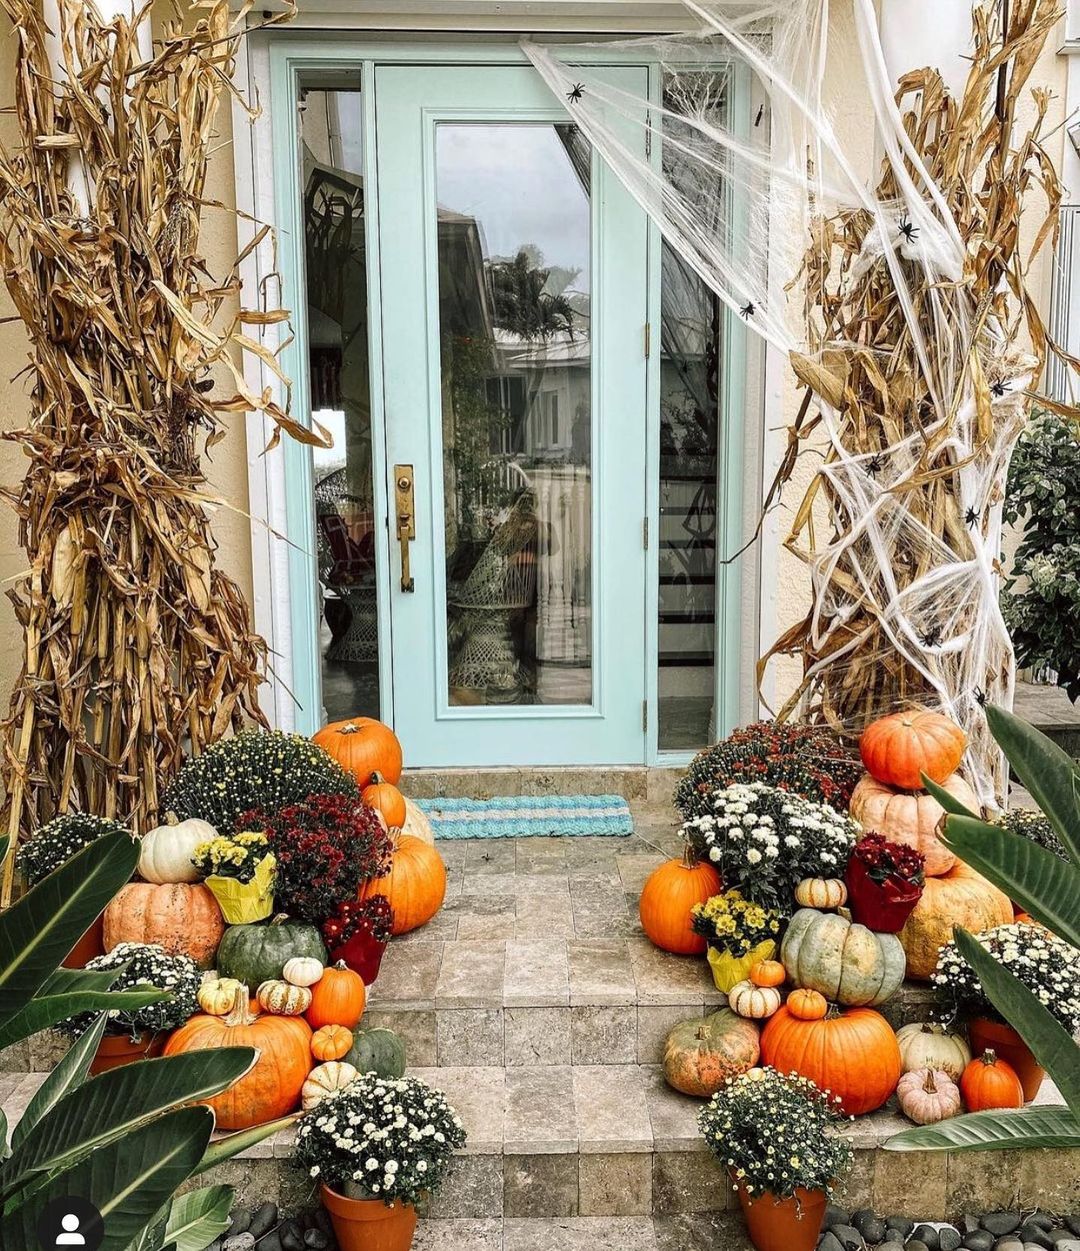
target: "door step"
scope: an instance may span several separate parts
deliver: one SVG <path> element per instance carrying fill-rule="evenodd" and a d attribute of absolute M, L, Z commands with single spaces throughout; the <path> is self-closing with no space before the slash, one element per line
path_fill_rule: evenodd
<path fill-rule="evenodd" d="M 400 787 L 412 798 L 461 797 L 479 799 L 497 796 L 603 794 L 613 794 L 670 810 L 671 796 L 685 768 L 636 766 L 586 767 L 567 766 L 535 768 L 497 768 L 411 769 L 404 772 Z"/>

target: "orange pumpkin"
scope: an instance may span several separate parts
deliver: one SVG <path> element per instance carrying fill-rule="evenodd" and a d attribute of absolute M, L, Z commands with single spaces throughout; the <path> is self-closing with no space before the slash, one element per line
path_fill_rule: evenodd
<path fill-rule="evenodd" d="M 852 795 L 849 806 L 850 816 L 866 829 L 880 833 L 890 840 L 910 846 L 921 852 L 925 861 L 925 871 L 928 876 L 939 876 L 948 872 L 955 864 L 958 857 L 939 840 L 937 832 L 945 811 L 935 798 L 926 791 L 911 792 L 901 791 L 866 774 L 859 782 Z M 976 794 L 962 776 L 954 773 L 942 782 L 944 789 L 977 815 L 982 811 Z"/>
<path fill-rule="evenodd" d="M 994 1109 L 1018 1109 L 1024 1106 L 1024 1093 L 1018 1073 L 1004 1060 L 998 1058 L 993 1050 L 985 1050 L 981 1055 L 975 1058 L 965 1067 L 960 1080 L 960 1090 L 965 1104 L 971 1112 Z"/>
<path fill-rule="evenodd" d="M 921 709 L 884 716 L 867 726 L 860 738 L 860 753 L 864 766 L 878 781 L 907 790 L 923 789 L 922 773 L 940 784 L 955 771 L 963 756 L 967 741 L 965 732 L 944 714 Z"/>
<path fill-rule="evenodd" d="M 780 987 L 786 979 L 786 971 L 784 966 L 781 962 L 773 960 L 762 960 L 753 965 L 750 970 L 749 979 L 755 985 L 761 987 Z"/>
<path fill-rule="evenodd" d="M 400 935 L 422 926 L 432 919 L 442 905 L 445 896 L 447 881 L 446 869 L 441 857 L 435 848 L 414 836 L 399 834 L 394 845 L 390 872 L 383 877 L 369 880 L 361 885 L 360 899 L 382 894 L 388 898 L 393 911 L 392 935 Z"/>
<path fill-rule="evenodd" d="M 870 1008 L 832 1009 L 817 1019 L 808 1019 L 793 1012 L 789 1001 L 766 1024 L 761 1037 L 762 1061 L 783 1073 L 795 1072 L 810 1079 L 839 1099 L 841 1108 L 846 1115 L 858 1115 L 872 1111 L 885 1103 L 895 1090 L 901 1071 L 900 1051 L 892 1028 L 882 1015 Z M 815 1011 L 819 1005 L 811 1000 Z"/>
<path fill-rule="evenodd" d="M 346 965 L 343 960 L 334 965 L 327 967 L 319 980 L 311 989 L 311 1002 L 305 1014 L 308 1022 L 312 1029 L 318 1030 L 325 1026 L 338 1025 L 353 1029 L 360 1022 L 366 1003 L 366 991 L 364 982 L 360 975 Z"/>
<path fill-rule="evenodd" d="M 682 858 L 671 859 L 655 869 L 644 884 L 639 901 L 639 914 L 644 933 L 657 947 L 676 954 L 699 955 L 705 952 L 707 945 L 704 937 L 692 929 L 691 908 L 722 892 L 723 884 L 719 874 L 707 860 L 694 863 L 688 847 Z"/>
<path fill-rule="evenodd" d="M 169 1037 L 163 1053 L 168 1056 L 212 1048 L 246 1046 L 256 1049 L 257 1057 L 253 1067 L 226 1090 L 204 1102 L 214 1110 L 218 1129 L 233 1130 L 245 1129 L 285 1115 L 298 1107 L 303 1086 L 311 1066 L 311 1030 L 302 1017 L 261 1015 L 249 1004 L 247 987 L 241 985 L 237 990 L 232 1011 L 225 1017 L 198 1014 Z"/>
<path fill-rule="evenodd" d="M 375 774 L 379 774 L 386 782 L 396 785 L 401 776 L 403 761 L 401 745 L 397 737 L 391 729 L 375 718 L 358 717 L 347 720 L 332 722 L 317 732 L 312 740 L 351 773 L 360 787 L 365 787 L 372 783 Z"/>
<path fill-rule="evenodd" d="M 222 912 L 212 893 L 205 885 L 177 883 L 155 884 L 138 882 L 125 885 L 107 906 L 103 919 L 104 946 L 107 953 L 122 942 L 158 944 L 169 954 L 187 954 L 203 969 L 211 966 L 225 929 Z"/>
<path fill-rule="evenodd" d="M 404 826 L 407 814 L 404 796 L 397 787 L 383 779 L 381 774 L 376 772 L 371 783 L 363 788 L 361 794 L 362 802 L 380 814 L 388 829 L 399 829 Z"/>
<path fill-rule="evenodd" d="M 352 1031 L 347 1027 L 337 1024 L 328 1024 L 317 1029 L 313 1034 L 310 1045 L 312 1056 L 320 1062 L 324 1062 L 343 1059 L 352 1047 L 354 1038 Z"/>
<path fill-rule="evenodd" d="M 806 1020 L 810 1021 L 823 1019 L 828 1013 L 828 1004 L 824 996 L 818 991 L 807 988 L 797 988 L 789 995 L 786 1006 L 791 1014 L 801 1020 Z"/>
<path fill-rule="evenodd" d="M 975 934 L 1012 921 L 1013 909 L 1008 897 L 961 860 L 947 874 L 926 879 L 924 893 L 899 934 L 906 955 L 907 977 L 927 981 L 935 969 L 940 948 L 952 940 L 954 927 L 960 926 Z"/>

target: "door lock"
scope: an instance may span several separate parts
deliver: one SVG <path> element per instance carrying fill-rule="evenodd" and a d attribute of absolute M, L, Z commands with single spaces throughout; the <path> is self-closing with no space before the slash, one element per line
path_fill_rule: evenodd
<path fill-rule="evenodd" d="M 413 465 L 397 464 L 394 468 L 397 535 L 400 546 L 401 572 L 400 585 L 403 592 L 411 593 L 416 589 L 410 570 L 410 541 L 416 538 L 414 502 Z"/>

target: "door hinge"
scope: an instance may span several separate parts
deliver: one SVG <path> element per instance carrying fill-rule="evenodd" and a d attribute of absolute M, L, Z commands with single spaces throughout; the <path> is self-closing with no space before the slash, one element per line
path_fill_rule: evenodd
<path fill-rule="evenodd" d="M 648 728 L 648 700 L 644 699 L 642 702 L 642 728 L 643 732 L 647 732 Z"/>
<path fill-rule="evenodd" d="M 650 536 L 649 531 L 649 519 L 647 516 L 643 518 L 643 547 L 646 552 L 649 548 L 649 540 Z"/>
<path fill-rule="evenodd" d="M 651 355 L 651 322 L 645 322 L 643 329 L 643 337 L 644 355 L 645 359 L 650 359 Z"/>

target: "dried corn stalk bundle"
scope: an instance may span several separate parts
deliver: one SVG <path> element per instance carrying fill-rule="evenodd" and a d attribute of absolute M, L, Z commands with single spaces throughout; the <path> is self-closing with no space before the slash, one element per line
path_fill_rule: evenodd
<path fill-rule="evenodd" d="M 939 707 L 969 731 L 968 765 L 986 803 L 1003 798 L 1008 779 L 979 707 L 987 701 L 1011 706 L 1014 668 L 1011 646 L 997 603 L 1003 491 L 1011 451 L 1025 423 L 1049 344 L 1026 284 L 1031 258 L 1055 236 L 1061 188 L 1041 140 L 1050 94 L 1034 87 L 1034 121 L 1022 129 L 1013 122 L 1034 63 L 1061 13 L 1047 0 L 1020 0 L 1002 31 L 996 4 L 974 9 L 974 55 L 963 98 L 953 99 L 934 70 L 906 74 L 895 96 L 908 144 L 899 159 L 888 159 L 873 198 L 886 214 L 856 208 L 815 220 L 799 277 L 814 358 L 791 354 L 795 371 L 816 402 L 803 408 L 793 438 L 825 440 L 825 459 L 797 512 L 786 544 L 811 567 L 813 608 L 771 651 L 801 655 L 805 678 L 780 715 L 800 707 L 851 733 L 888 710 L 915 702 Z M 1022 246 L 1019 220 L 1025 207 L 1047 212 L 1033 243 Z M 913 183 L 931 211 L 916 220 L 909 212 Z"/>
<path fill-rule="evenodd" d="M 198 3 L 169 21 L 149 60 L 140 53 L 136 32 L 141 15 L 104 24 L 82 0 L 60 0 L 60 30 L 48 33 L 32 0 L 1 0 L 16 27 L 19 148 L 0 154 L 0 249 L 7 286 L 30 337 L 32 410 L 28 428 L 3 435 L 20 443 L 30 461 L 22 486 L 10 493 L 31 567 L 12 594 L 26 649 L 2 737 L 10 832 L 24 836 L 57 811 L 83 809 L 145 827 L 156 820 L 160 784 L 177 768 L 185 749 L 196 751 L 248 719 L 262 721 L 256 698 L 267 653 L 239 589 L 215 564 L 201 451 L 222 437 L 223 418 L 261 409 L 283 430 L 309 438 L 270 397 L 251 393 L 240 369 L 243 351 L 255 352 L 276 372 L 275 354 L 259 341 L 264 328 L 288 320 L 283 310 L 230 313 L 239 285 L 235 266 L 223 279 L 211 275 L 200 252 L 200 219 L 206 205 L 206 171 L 219 103 L 229 84 L 243 14 L 230 17 L 225 0 Z M 49 52 L 55 34 L 67 72 L 53 74 Z M 3 873 L 5 898 L 11 887 L 11 860 Z"/>

